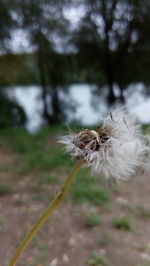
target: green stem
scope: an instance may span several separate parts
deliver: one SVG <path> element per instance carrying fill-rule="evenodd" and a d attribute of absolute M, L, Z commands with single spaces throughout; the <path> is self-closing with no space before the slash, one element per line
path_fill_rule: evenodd
<path fill-rule="evenodd" d="M 56 195 L 54 199 L 47 209 L 46 209 L 42 215 L 38 220 L 33 226 L 20 245 L 16 251 L 9 264 L 9 266 L 14 266 L 21 255 L 32 239 L 45 222 L 47 221 L 49 217 L 53 212 L 56 208 L 62 201 L 66 195 L 71 185 L 72 181 L 73 181 L 82 165 L 82 161 L 78 161 L 72 171 L 68 178 L 66 180 L 63 186 L 59 192 Z"/>

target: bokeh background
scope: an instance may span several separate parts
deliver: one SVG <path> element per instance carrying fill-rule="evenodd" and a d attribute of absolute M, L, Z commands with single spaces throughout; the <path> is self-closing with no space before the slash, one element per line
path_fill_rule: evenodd
<path fill-rule="evenodd" d="M 115 106 L 125 106 L 130 114 L 135 116 L 138 122 L 142 124 L 143 132 L 149 134 L 150 110 L 150 0 L 40 0 L 1 0 L 0 7 L 0 210 L 0 264 L 7 265 L 9 260 L 20 241 L 52 199 L 56 192 L 61 186 L 74 164 L 57 143 L 58 138 L 69 131 L 77 131 L 83 127 L 95 128 L 100 123 L 102 118 Z M 150 192 L 150 183 L 148 174 L 138 176 L 134 179 L 120 186 L 104 182 L 102 177 L 98 176 L 91 177 L 89 169 L 82 169 L 67 198 L 50 220 L 34 239 L 18 264 L 22 266 L 82 266 L 86 265 L 97 266 L 150 266 L 150 234 L 149 230 L 150 214 L 149 198 Z"/>

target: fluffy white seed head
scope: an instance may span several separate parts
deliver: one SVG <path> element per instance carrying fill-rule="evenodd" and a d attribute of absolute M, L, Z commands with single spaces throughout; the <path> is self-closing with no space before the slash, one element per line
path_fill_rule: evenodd
<path fill-rule="evenodd" d="M 146 144 L 145 139 L 141 132 L 140 128 L 136 125 L 135 121 L 128 116 L 123 110 L 118 109 L 113 111 L 103 122 L 102 126 L 99 127 L 96 131 L 92 130 L 85 129 L 81 131 L 77 134 L 73 134 L 63 137 L 58 141 L 66 145 L 66 150 L 70 153 L 72 157 L 78 160 L 82 160 L 84 165 L 92 167 L 92 171 L 100 174 L 106 178 L 112 178 L 118 180 L 116 181 L 126 180 L 132 177 L 140 167 L 144 169 L 148 168 L 150 156 L 150 147 Z"/>

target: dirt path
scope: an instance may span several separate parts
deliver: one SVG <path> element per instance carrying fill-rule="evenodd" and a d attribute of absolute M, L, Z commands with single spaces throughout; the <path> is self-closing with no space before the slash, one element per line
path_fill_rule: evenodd
<path fill-rule="evenodd" d="M 87 204 L 76 205 L 72 205 L 68 198 L 63 203 L 44 227 L 38 234 L 32 242 L 22 257 L 17 266 L 83 266 L 87 265 L 100 266 L 146 266 L 150 265 L 150 176 L 147 175 L 143 176 L 138 176 L 132 180 L 118 186 L 112 187 L 107 184 L 103 184 L 103 187 L 108 187 L 112 192 L 109 208 L 103 208 L 99 206 L 94 207 Z M 17 163 L 16 156 L 4 150 L 0 152 L 0 191 L 0 261 L 2 266 L 7 266 L 11 256 L 16 247 L 30 227 L 48 204 L 49 194 L 49 187 L 45 187 L 40 189 L 30 183 L 30 176 L 19 176 L 16 171 Z M 98 217 L 102 220 L 96 223 L 91 219 L 89 223 L 87 216 L 90 213 Z"/>

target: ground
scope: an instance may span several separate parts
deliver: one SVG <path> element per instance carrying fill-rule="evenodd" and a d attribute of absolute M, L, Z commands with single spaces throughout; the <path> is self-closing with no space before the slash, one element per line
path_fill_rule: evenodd
<path fill-rule="evenodd" d="M 128 181 L 119 185 L 110 183 L 103 181 L 101 177 L 92 177 L 87 169 L 83 169 L 76 179 L 67 197 L 44 226 L 38 233 L 24 253 L 18 262 L 18 266 L 104 266 L 146 266 L 150 265 L 150 232 L 149 228 L 150 218 L 150 174 L 140 174 Z M 61 130 L 47 131 L 36 136 L 30 136 L 23 132 L 15 132 L 5 132 L 0 135 L 0 243 L 0 266 L 9 266 L 9 261 L 13 253 L 20 242 L 43 211 L 49 204 L 69 173 L 73 164 L 57 143 L 57 139 Z"/>

